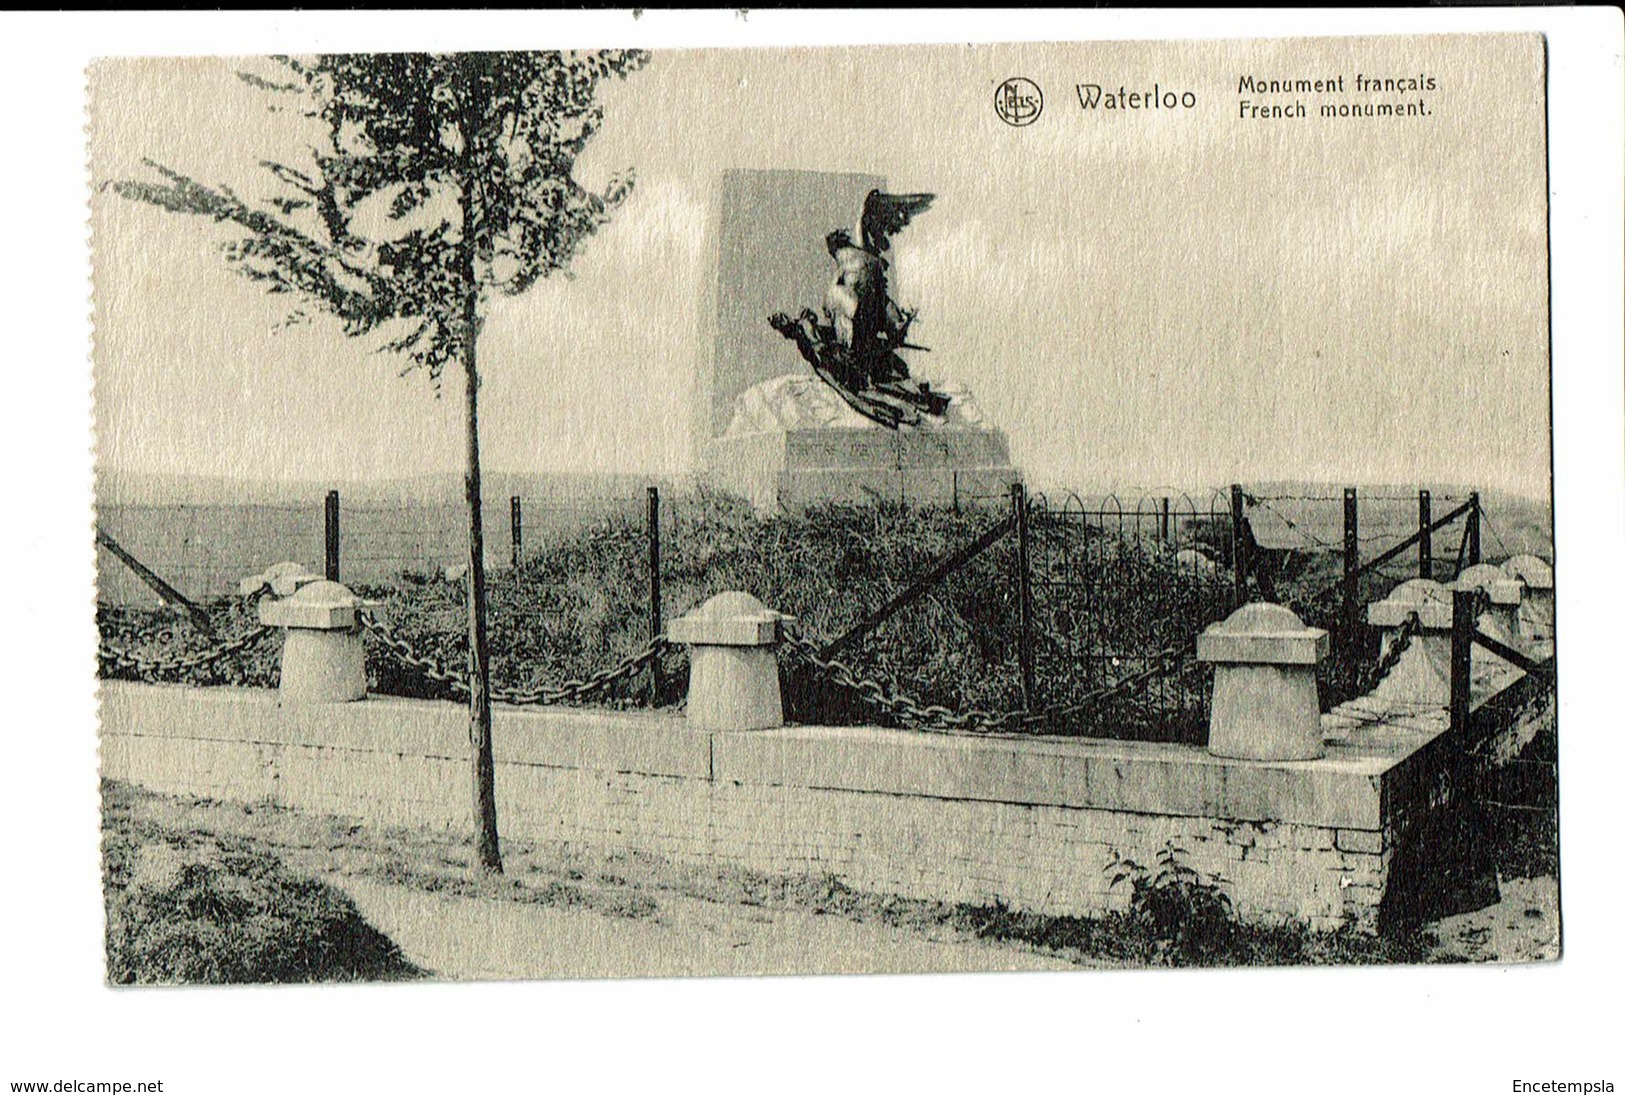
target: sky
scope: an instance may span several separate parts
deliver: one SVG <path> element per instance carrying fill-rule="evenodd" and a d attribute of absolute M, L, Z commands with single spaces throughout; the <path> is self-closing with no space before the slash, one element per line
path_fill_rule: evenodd
<path fill-rule="evenodd" d="M 634 167 L 636 190 L 562 277 L 494 306 L 483 337 L 482 444 L 487 468 L 512 472 L 600 469 L 674 476 L 692 468 L 691 403 L 700 354 L 708 204 L 721 169 L 780 167 L 879 173 L 894 189 L 935 191 L 936 205 L 896 239 L 900 299 L 919 308 L 920 371 L 970 387 L 1033 483 L 1082 489 L 1206 485 L 1233 481 L 1462 482 L 1544 496 L 1550 485 L 1542 45 L 1534 36 L 665 52 L 604 95 L 606 122 L 577 167 L 587 186 Z M 325 323 L 278 330 L 283 305 L 227 271 L 215 250 L 221 230 L 93 190 L 98 460 L 109 470 L 292 479 L 357 479 L 461 468 L 460 386 L 443 391 Z M 253 195 L 258 159 L 284 154 L 295 136 L 226 60 L 102 61 L 91 73 L 91 183 L 140 176 L 143 156 Z M 1320 97 L 1237 94 L 1241 74 L 1264 79 L 1345 76 L 1345 101 L 1426 101 L 1425 119 L 1241 119 L 1239 100 L 1319 105 Z M 1083 111 L 1076 84 L 1192 90 L 1192 110 Z M 1045 110 L 1031 126 L 1009 127 L 993 111 L 994 88 L 1018 74 L 1044 88 Z M 1432 76 L 1433 91 L 1370 96 L 1351 92 L 1355 75 Z M 786 372 L 801 368 L 786 344 Z"/>

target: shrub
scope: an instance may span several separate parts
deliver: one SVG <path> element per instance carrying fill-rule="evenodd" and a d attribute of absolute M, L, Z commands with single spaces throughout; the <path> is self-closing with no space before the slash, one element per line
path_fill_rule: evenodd
<path fill-rule="evenodd" d="M 1117 857 L 1108 865 L 1114 887 L 1126 881 L 1130 883 L 1129 922 L 1150 939 L 1156 952 L 1168 960 L 1183 964 L 1211 962 L 1231 951 L 1238 930 L 1233 903 L 1219 886 L 1219 877 L 1208 878 L 1179 860 L 1186 852 L 1169 841 L 1158 853 L 1154 870 L 1129 859 Z"/>

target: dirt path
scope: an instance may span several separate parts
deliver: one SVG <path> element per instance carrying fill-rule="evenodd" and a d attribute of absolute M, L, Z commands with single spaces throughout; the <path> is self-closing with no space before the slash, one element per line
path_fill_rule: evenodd
<path fill-rule="evenodd" d="M 795 910 L 739 907 L 663 893 L 657 915 L 632 920 L 595 911 L 428 893 L 372 880 L 336 875 L 327 880 L 349 893 L 367 920 L 393 939 L 414 963 L 441 978 L 460 980 L 1000 971 L 1076 969 L 1076 964 L 1009 946 L 995 946 L 964 938 L 927 938 L 918 933 Z"/>
<path fill-rule="evenodd" d="M 1496 904 L 1480 910 L 1440 920 L 1428 926 L 1437 941 L 1436 957 L 1443 961 L 1508 962 L 1551 961 L 1561 957 L 1558 884 L 1556 878 L 1548 877 L 1501 880 L 1500 885 L 1501 900 Z"/>
<path fill-rule="evenodd" d="M 124 789 L 132 820 L 180 842 L 202 838 L 241 842 L 274 855 L 297 872 L 321 878 L 349 894 L 366 920 L 395 941 L 409 959 L 440 978 L 464 980 L 1057 970 L 1134 964 L 1126 941 L 1103 927 L 1098 937 L 1070 925 L 1052 950 L 1021 941 L 1039 938 L 1000 919 L 966 915 L 956 908 L 852 891 L 829 878 L 778 879 L 739 870 L 688 866 L 630 853 L 604 853 L 508 844 L 503 875 L 488 877 L 473 869 L 469 843 L 443 831 L 367 827 L 353 819 L 276 808 L 172 797 Z M 1383 959 L 1381 947 L 1352 949 L 1328 936 L 1328 949 L 1305 951 L 1292 961 L 1419 961 L 1522 962 L 1554 959 L 1560 955 L 1556 880 L 1548 876 L 1503 880 L 1499 904 L 1421 927 L 1421 953 Z M 1264 939 L 1262 962 L 1284 946 Z"/>

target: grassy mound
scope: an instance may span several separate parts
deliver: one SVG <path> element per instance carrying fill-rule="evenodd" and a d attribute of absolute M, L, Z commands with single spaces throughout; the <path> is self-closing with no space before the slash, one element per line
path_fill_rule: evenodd
<path fill-rule="evenodd" d="M 663 606 L 668 621 L 723 590 L 740 589 L 795 617 L 803 633 L 819 641 L 836 638 L 1003 518 L 1003 509 L 912 508 L 880 503 L 824 503 L 794 514 L 760 515 L 742 501 L 704 492 L 675 500 L 663 534 Z M 1221 617 L 1230 605 L 1228 586 L 1176 564 L 1170 551 L 1074 528 L 1035 526 L 1034 567 L 1038 706 L 1066 705 L 1086 692 L 1145 667 L 1133 659 L 1172 645 L 1188 644 L 1203 624 Z M 530 687 L 588 674 L 640 649 L 647 637 L 647 545 L 640 521 L 616 515 L 543 545 L 517 570 L 495 574 L 491 584 L 491 643 L 496 684 Z M 1014 536 L 1006 536 L 842 656 L 860 673 L 923 704 L 1006 712 L 1022 707 L 1018 665 L 1019 617 Z M 464 591 L 459 583 L 406 577 L 384 595 L 399 634 L 449 667 L 463 659 Z M 1098 713 L 1092 732 L 1189 739 L 1201 734 L 1199 674 L 1179 685 L 1191 694 L 1175 698 L 1167 685 L 1131 696 Z M 786 658 L 784 686 L 789 716 L 803 722 L 887 721 L 856 697 L 815 677 L 807 665 Z M 417 695 L 438 695 L 433 686 L 391 665 L 383 669 L 382 689 Z M 678 652 L 669 659 L 664 703 L 682 698 L 687 664 Z M 1085 658 L 1083 650 L 1122 654 Z M 1078 727 L 1045 727 L 1053 732 L 1077 732 Z"/>
<path fill-rule="evenodd" d="M 405 979 L 420 974 L 388 938 L 367 923 L 346 896 L 324 883 L 287 872 L 276 857 L 248 840 L 193 835 L 134 818 L 130 809 L 132 791 L 115 783 L 104 787 L 104 876 L 107 977 L 114 984 L 249 983 Z"/>
<path fill-rule="evenodd" d="M 743 501 L 701 491 L 669 502 L 663 532 L 663 609 L 668 621 L 722 590 L 742 589 L 795 618 L 807 636 L 825 641 L 841 634 L 1005 516 L 1004 508 L 955 510 L 870 503 L 824 503 L 794 514 L 760 515 Z M 1038 521 L 1032 534 L 1038 706 L 1062 705 L 1147 667 L 1135 659 L 1191 640 L 1198 630 L 1228 612 L 1231 591 L 1222 578 L 1193 572 L 1151 544 Z M 548 530 L 519 569 L 493 571 L 489 585 L 493 683 L 499 688 L 529 688 L 587 676 L 642 648 L 649 633 L 647 545 L 641 519 L 620 512 L 571 530 Z M 1005 537 L 843 655 L 856 671 L 924 704 L 1007 712 L 1022 707 L 1018 665 L 1019 614 L 1014 536 Z M 465 665 L 466 592 L 463 583 L 432 575 L 401 574 L 392 584 L 357 590 L 385 604 L 385 619 L 416 651 L 457 672 Z M 1180 682 L 1144 689 L 1096 713 L 1094 726 L 1045 727 L 1052 732 L 1094 732 L 1196 740 L 1201 735 L 1201 674 L 1189 674 Z M 784 685 L 789 716 L 803 722 L 885 721 L 854 696 L 815 679 L 806 666 L 787 658 Z M 207 642 L 160 613 L 103 609 L 104 640 L 123 649 L 191 649 Z M 167 678 L 202 684 L 276 684 L 276 638 L 219 665 Z M 451 692 L 374 647 L 368 659 L 372 690 L 387 694 L 449 699 Z M 663 703 L 678 702 L 686 689 L 686 660 L 680 651 L 667 655 Z M 251 606 L 235 602 L 215 607 L 221 634 L 238 633 L 251 623 Z M 645 703 L 646 675 L 599 702 Z"/>

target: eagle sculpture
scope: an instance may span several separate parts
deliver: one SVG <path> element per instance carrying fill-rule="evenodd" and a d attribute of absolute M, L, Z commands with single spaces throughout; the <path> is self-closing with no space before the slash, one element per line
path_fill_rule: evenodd
<path fill-rule="evenodd" d="M 933 193 L 890 194 L 874 189 L 866 196 L 859 220 L 859 242 L 844 229 L 836 229 L 825 236 L 825 245 L 836 266 L 833 279 L 825 293 L 822 317 L 806 307 L 795 320 L 781 312 L 770 318 L 771 325 L 795 344 L 805 360 L 849 405 L 874 421 L 889 427 L 918 424 L 922 414 L 943 415 L 949 400 L 922 382 L 910 380 L 908 368 L 898 351 L 927 349 L 907 341 L 914 312 L 900 308 L 890 295 L 888 277 L 891 238 L 932 205 Z"/>

